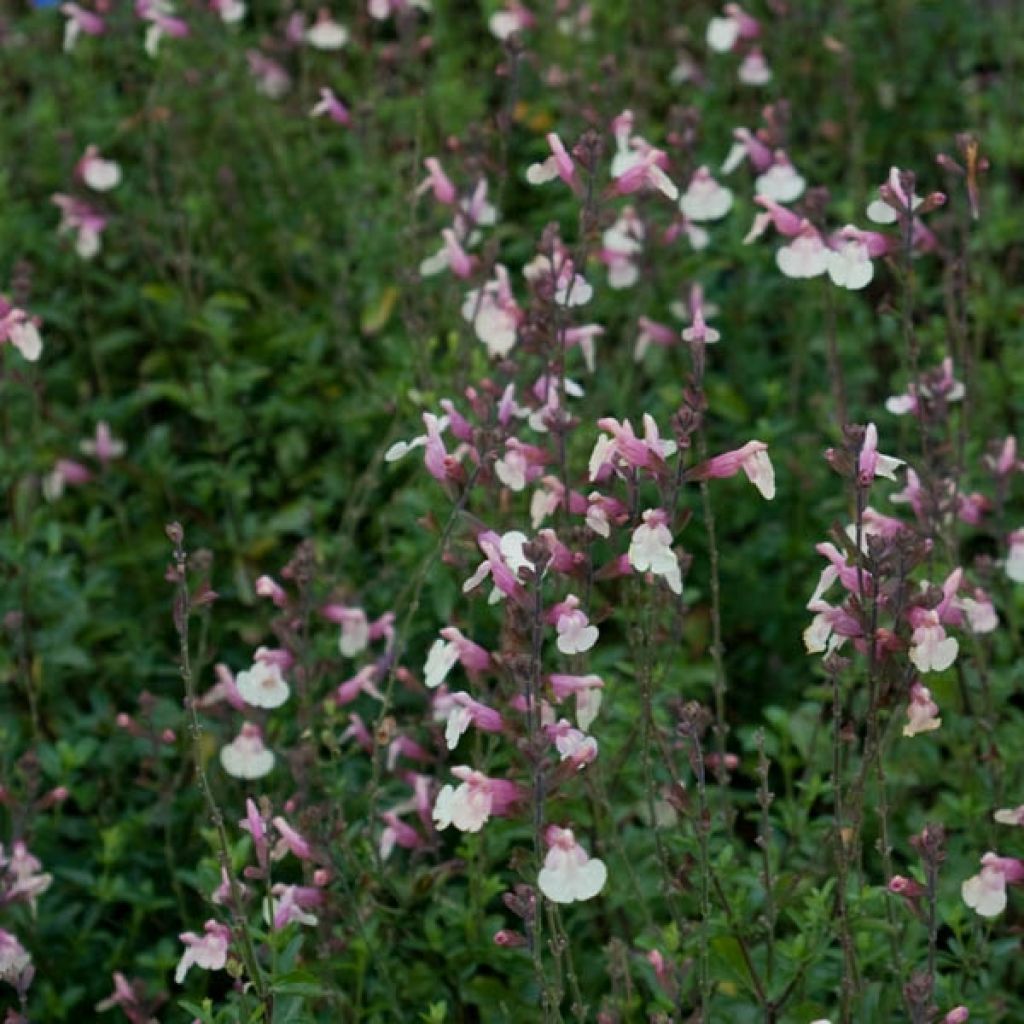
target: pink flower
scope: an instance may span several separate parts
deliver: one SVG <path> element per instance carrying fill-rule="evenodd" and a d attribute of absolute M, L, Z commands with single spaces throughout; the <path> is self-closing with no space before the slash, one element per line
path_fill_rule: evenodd
<path fill-rule="evenodd" d="M 436 201 L 445 205 L 454 205 L 457 197 L 457 191 L 454 185 L 443 169 L 437 157 L 428 157 L 423 161 L 429 176 L 416 188 L 416 194 L 421 195 L 430 190 Z"/>
<path fill-rule="evenodd" d="M 574 693 L 576 697 L 576 723 L 583 732 L 588 731 L 598 712 L 601 704 L 601 692 L 605 683 L 596 673 L 581 676 L 555 673 L 547 678 L 557 703 Z"/>
<path fill-rule="evenodd" d="M 382 860 L 387 860 L 396 845 L 405 849 L 417 849 L 424 845 L 424 840 L 416 829 L 401 820 L 395 812 L 389 811 L 380 815 L 386 824 L 380 835 L 380 852 Z"/>
<path fill-rule="evenodd" d="M 351 125 L 351 115 L 347 108 L 329 87 L 323 87 L 319 90 L 320 99 L 313 107 L 310 112 L 310 117 L 318 117 L 327 116 L 338 125 L 347 126 Z"/>
<path fill-rule="evenodd" d="M 604 886 L 607 879 L 607 868 L 601 860 L 589 857 L 585 850 L 576 841 L 572 830 L 550 825 L 545 834 L 545 839 L 550 847 L 538 877 L 538 886 L 546 897 L 556 903 L 569 903 L 589 900 L 598 894 Z"/>
<path fill-rule="evenodd" d="M 442 683 L 456 662 L 461 662 L 466 671 L 472 675 L 477 675 L 489 670 L 491 666 L 491 658 L 486 650 L 468 639 L 456 627 L 446 627 L 440 631 L 440 638 L 434 641 L 424 666 L 424 682 L 427 687 L 433 689 Z"/>
<path fill-rule="evenodd" d="M 583 189 L 576 174 L 575 166 L 572 159 L 558 135 L 553 132 L 546 134 L 546 140 L 551 151 L 551 155 L 541 162 L 532 164 L 527 170 L 526 179 L 531 185 L 540 185 L 559 178 L 575 192 L 579 192 Z"/>
<path fill-rule="evenodd" d="M 760 86 L 769 83 L 772 78 L 772 73 L 762 52 L 759 48 L 754 48 L 747 53 L 741 63 L 737 73 L 740 83 L 751 86 Z"/>
<path fill-rule="evenodd" d="M 484 343 L 491 357 L 504 358 L 515 345 L 519 325 L 524 316 L 512 293 L 507 269 L 498 263 L 494 269 L 494 277 L 481 287 L 467 292 L 461 310 L 463 318 L 473 326 L 479 340 Z"/>
<path fill-rule="evenodd" d="M 806 180 L 797 171 L 783 150 L 776 150 L 771 162 L 754 181 L 757 194 L 780 203 L 792 202 L 799 198 L 806 189 Z"/>
<path fill-rule="evenodd" d="M 633 357 L 636 362 L 641 362 L 652 344 L 661 347 L 669 347 L 677 343 L 679 337 L 673 328 L 642 315 L 637 320 L 639 330 L 635 341 Z"/>
<path fill-rule="evenodd" d="M 288 597 L 286 592 L 280 584 L 269 575 L 263 575 L 258 578 L 255 584 L 255 591 L 258 596 L 269 598 L 276 607 L 285 608 L 288 603 Z"/>
<path fill-rule="evenodd" d="M 268 915 L 275 930 L 280 930 L 293 922 L 312 927 L 317 925 L 319 919 L 308 910 L 322 904 L 325 898 L 322 890 L 312 887 L 276 883 L 272 889 L 272 898 Z"/>
<path fill-rule="evenodd" d="M 239 822 L 240 828 L 249 833 L 251 837 L 257 857 L 258 864 L 262 870 L 266 870 L 269 863 L 269 856 L 270 850 L 267 835 L 266 824 L 256 804 L 250 797 L 246 799 L 246 817 Z"/>
<path fill-rule="evenodd" d="M 212 918 L 205 923 L 205 933 L 201 936 L 191 932 L 182 933 L 179 938 L 185 945 L 185 950 L 177 966 L 175 973 L 175 982 L 181 985 L 190 967 L 195 966 L 208 970 L 220 970 L 225 967 L 231 934 L 230 929 Z"/>
<path fill-rule="evenodd" d="M 42 864 L 28 849 L 23 840 L 14 841 L 10 856 L 6 857 L 2 844 L 0 846 L 0 903 L 24 902 L 29 905 L 34 916 L 36 909 L 36 902 L 38 897 L 49 888 L 52 882 L 52 875 L 41 872 Z"/>
<path fill-rule="evenodd" d="M 98 36 L 104 33 L 106 29 L 104 19 L 97 14 L 82 7 L 78 3 L 69 2 L 62 4 L 60 9 L 67 19 L 65 26 L 63 48 L 66 53 L 72 51 L 80 35 Z"/>
<path fill-rule="evenodd" d="M 124 442 L 114 437 L 108 424 L 104 421 L 100 421 L 97 425 L 94 438 L 80 442 L 80 449 L 84 454 L 92 456 L 105 466 L 110 462 L 123 456 L 125 451 Z"/>
<path fill-rule="evenodd" d="M 915 681 L 910 690 L 910 699 L 907 709 L 908 722 L 903 729 L 903 737 L 912 737 L 924 732 L 933 731 L 941 727 L 941 720 L 938 716 L 939 710 L 938 705 L 932 700 L 931 691 L 920 683 Z"/>
<path fill-rule="evenodd" d="M 748 40 L 756 38 L 760 33 L 760 26 L 756 19 L 748 15 L 737 3 L 727 3 L 724 8 L 724 16 L 711 18 L 706 33 L 706 42 L 711 50 L 721 53 L 730 52 L 740 40 Z"/>
<path fill-rule="evenodd" d="M 277 816 L 272 819 L 272 823 L 280 838 L 273 848 L 272 855 L 273 860 L 281 860 L 289 851 L 300 860 L 312 860 L 312 849 L 308 841 L 299 833 L 281 816 Z"/>
<path fill-rule="evenodd" d="M 961 1005 L 954 1008 L 947 1013 L 943 1019 L 943 1024 L 966 1024 L 970 1015 L 967 1007 Z"/>
<path fill-rule="evenodd" d="M 256 81 L 258 90 L 264 95 L 273 100 L 281 99 L 290 89 L 291 81 L 289 74 L 281 64 L 254 49 L 249 49 L 246 54 L 250 72 Z"/>
<path fill-rule="evenodd" d="M 360 694 L 365 694 L 379 701 L 384 701 L 384 696 L 376 686 L 376 682 L 379 671 L 377 665 L 371 664 L 363 667 L 356 674 L 340 684 L 336 689 L 332 699 L 339 706 L 344 706 L 356 700 Z"/>
<path fill-rule="evenodd" d="M 47 500 L 54 501 L 60 498 L 63 494 L 66 486 L 81 486 L 92 480 L 92 473 L 87 467 L 76 461 L 68 459 L 58 459 L 52 471 L 43 478 L 42 485 L 42 491 Z"/>
<path fill-rule="evenodd" d="M 733 450 L 712 458 L 706 462 L 695 467 L 688 472 L 688 478 L 697 480 L 730 477 L 742 470 L 766 500 L 772 500 L 775 495 L 774 469 L 767 453 L 768 446 L 763 442 L 753 439 L 739 449 Z"/>
<path fill-rule="evenodd" d="M 860 452 L 858 456 L 858 486 L 865 488 L 870 486 L 873 478 L 881 476 L 896 481 L 895 470 L 904 465 L 904 461 L 879 453 L 877 448 L 878 436 L 877 429 L 874 423 L 869 423 L 865 429 L 864 436 Z"/>
<path fill-rule="evenodd" d="M 961 894 L 965 903 L 983 917 L 996 917 L 1006 908 L 1007 901 L 1006 884 L 1019 884 L 1024 882 L 1024 861 L 1014 858 L 1003 858 L 992 852 L 987 852 L 981 859 L 982 868 L 981 872 L 965 881 L 961 888 Z"/>
<path fill-rule="evenodd" d="M 145 35 L 144 50 L 151 57 L 156 57 L 160 42 L 164 36 L 175 38 L 182 38 L 189 35 L 189 25 L 181 19 L 173 16 L 173 8 L 167 0 L 136 0 L 135 10 L 138 17 L 150 23 Z"/>
<path fill-rule="evenodd" d="M 504 722 L 499 712 L 475 700 L 464 692 L 458 692 L 451 695 L 450 700 L 452 705 L 447 718 L 445 737 L 448 750 L 454 750 L 462 736 L 472 724 L 484 732 L 497 733 L 504 729 Z"/>

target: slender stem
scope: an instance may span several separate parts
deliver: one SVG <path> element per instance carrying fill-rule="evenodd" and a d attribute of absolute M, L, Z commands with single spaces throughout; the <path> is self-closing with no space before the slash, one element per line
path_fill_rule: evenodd
<path fill-rule="evenodd" d="M 198 715 L 196 686 L 191 663 L 189 636 L 189 620 L 192 610 L 187 577 L 187 557 L 184 547 L 184 536 L 180 526 L 174 524 L 167 530 L 174 546 L 176 588 L 174 621 L 179 640 L 179 669 L 185 689 L 191 748 L 196 777 L 217 837 L 217 853 L 223 875 L 227 878 L 231 895 L 230 913 L 236 933 L 240 940 L 242 961 L 262 1007 L 264 1024 L 270 1024 L 273 1018 L 273 998 L 259 964 L 247 919 L 242 910 L 242 889 L 232 864 L 230 848 L 223 814 L 215 798 L 204 767 L 201 746 L 202 726 Z"/>

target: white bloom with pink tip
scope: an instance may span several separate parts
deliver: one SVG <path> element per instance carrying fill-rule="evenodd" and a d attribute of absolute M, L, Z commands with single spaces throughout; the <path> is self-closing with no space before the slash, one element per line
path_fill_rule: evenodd
<path fill-rule="evenodd" d="M 599 858 L 591 858 L 576 840 L 572 830 L 549 826 L 545 838 L 550 847 L 538 877 L 538 885 L 544 895 L 553 902 L 560 903 L 582 902 L 591 899 L 601 891 L 607 881 L 607 868 Z"/>

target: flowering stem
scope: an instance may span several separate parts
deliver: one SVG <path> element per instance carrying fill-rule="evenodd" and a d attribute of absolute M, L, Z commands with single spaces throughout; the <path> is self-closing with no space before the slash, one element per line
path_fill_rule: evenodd
<path fill-rule="evenodd" d="M 179 670 L 184 684 L 192 754 L 197 780 L 217 837 L 217 853 L 223 875 L 228 879 L 231 896 L 230 912 L 235 931 L 241 942 L 242 961 L 262 1007 L 264 1021 L 268 1024 L 273 1020 L 273 998 L 259 965 L 247 919 L 242 910 L 242 891 L 231 861 L 230 848 L 222 812 L 215 798 L 204 768 L 201 746 L 202 726 L 198 715 L 196 687 L 191 663 L 189 637 L 189 620 L 192 610 L 187 577 L 187 557 L 184 547 L 184 534 L 180 524 L 174 523 L 166 529 L 173 545 L 173 552 L 176 588 L 174 608 L 174 625 L 179 638 Z"/>

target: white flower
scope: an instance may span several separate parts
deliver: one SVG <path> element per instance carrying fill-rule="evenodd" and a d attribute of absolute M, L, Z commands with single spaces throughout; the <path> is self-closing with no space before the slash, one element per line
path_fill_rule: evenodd
<path fill-rule="evenodd" d="M 466 771 L 467 779 L 456 788 L 448 784 L 443 787 L 437 797 L 433 811 L 433 819 L 440 831 L 452 825 L 464 832 L 478 832 L 489 818 L 493 804 L 493 797 L 485 776 L 478 772 Z"/>
<path fill-rule="evenodd" d="M 526 483 L 526 472 L 528 465 L 527 460 L 523 453 L 513 448 L 507 450 L 503 457 L 495 462 L 495 473 L 501 483 L 514 492 L 519 492 L 525 489 Z"/>
<path fill-rule="evenodd" d="M 725 53 L 730 51 L 738 39 L 740 27 L 737 21 L 729 17 L 713 17 L 708 24 L 706 34 L 706 41 L 709 48 L 718 53 Z"/>
<path fill-rule="evenodd" d="M 280 666 L 276 662 L 259 659 L 260 649 L 252 666 L 249 670 L 238 673 L 236 683 L 239 693 L 246 702 L 253 706 L 268 709 L 279 707 L 287 701 L 290 694 L 290 687 L 283 677 Z"/>
<path fill-rule="evenodd" d="M 672 548 L 672 536 L 668 528 L 660 519 L 660 514 L 651 509 L 643 513 L 643 522 L 633 533 L 628 553 L 629 564 L 639 572 L 649 572 L 663 577 L 671 590 L 678 595 L 682 593 L 681 576 L 677 557 Z"/>
<path fill-rule="evenodd" d="M 812 228 L 798 235 L 787 245 L 780 248 L 776 254 L 776 263 L 782 273 L 789 278 L 806 279 L 819 276 L 827 271 L 829 251 L 816 231 Z"/>
<path fill-rule="evenodd" d="M 799 198 L 803 193 L 806 187 L 806 180 L 796 170 L 790 162 L 775 162 L 767 171 L 755 178 L 755 188 L 757 193 L 779 203 L 789 203 Z"/>
<path fill-rule="evenodd" d="M 334 51 L 342 48 L 349 42 L 349 32 L 345 27 L 328 16 L 321 15 L 317 22 L 306 32 L 306 40 L 313 48 L 324 51 Z"/>
<path fill-rule="evenodd" d="M 430 649 L 424 667 L 424 682 L 427 687 L 433 689 L 439 686 L 445 679 L 458 660 L 458 650 L 456 644 L 439 637 L 435 640 Z"/>
<path fill-rule="evenodd" d="M 1003 824 L 1017 826 L 1024 826 L 1024 804 L 1014 808 L 1007 808 L 996 810 L 993 815 L 995 822 Z"/>
<path fill-rule="evenodd" d="M 858 290 L 866 286 L 873 278 L 873 266 L 866 244 L 854 237 L 837 240 L 838 248 L 829 250 L 827 254 L 827 268 L 829 276 L 834 284 L 852 290 Z"/>
<path fill-rule="evenodd" d="M 122 180 L 122 175 L 119 163 L 95 156 L 83 161 L 82 176 L 85 184 L 95 191 L 104 192 L 116 188 Z"/>
<path fill-rule="evenodd" d="M 1005 572 L 1010 579 L 1018 583 L 1024 583 L 1024 529 L 1019 529 L 1009 536 L 1009 549 L 1005 564 Z"/>
<path fill-rule="evenodd" d="M 576 841 L 572 830 L 552 826 L 548 831 L 548 840 L 551 845 L 538 876 L 538 885 L 544 895 L 555 903 L 568 903 L 591 899 L 601 891 L 607 879 L 607 870 L 605 864 L 597 858 L 589 858 L 586 852 Z"/>
<path fill-rule="evenodd" d="M 267 775 L 274 768 L 275 758 L 273 752 L 264 746 L 259 727 L 251 723 L 244 723 L 239 734 L 231 743 L 224 746 L 220 752 L 220 761 L 225 771 L 232 777 L 249 780 L 259 779 Z"/>

